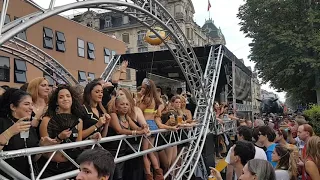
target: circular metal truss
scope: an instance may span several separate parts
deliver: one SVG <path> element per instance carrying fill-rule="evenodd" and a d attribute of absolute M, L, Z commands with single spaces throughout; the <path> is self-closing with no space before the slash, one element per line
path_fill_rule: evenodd
<path fill-rule="evenodd" d="M 77 80 L 74 77 L 70 72 L 66 69 L 56 60 L 51 56 L 46 53 L 37 47 L 27 42 L 16 37 L 14 37 L 8 41 L 3 44 L 0 48 L 0 50 L 6 52 L 26 61 L 39 69 L 47 75 L 51 77 L 55 82 L 69 84 L 69 85 L 73 85 L 78 84 Z"/>
<path fill-rule="evenodd" d="M 151 30 L 158 38 L 162 39 L 164 43 L 175 59 L 180 67 L 185 77 L 186 82 L 196 100 L 197 107 L 194 117 L 201 123 L 192 132 L 196 138 L 190 142 L 188 147 L 179 156 L 166 175 L 171 172 L 173 179 L 181 179 L 185 178 L 190 179 L 197 168 L 200 168 L 204 177 L 208 177 L 207 176 L 203 161 L 198 163 L 201 159 L 201 154 L 210 122 L 215 120 L 212 110 L 213 101 L 218 80 L 222 58 L 222 46 L 218 46 L 218 49 L 211 49 L 211 55 L 208 60 L 213 62 L 206 67 L 206 73 L 204 74 L 194 52 L 185 35 L 178 24 L 166 9 L 156 0 L 132 0 L 130 3 L 125 0 L 88 0 L 80 1 L 57 7 L 55 7 L 55 0 L 51 0 L 49 9 L 45 9 L 23 17 L 3 26 L 4 19 L 9 0 L 4 0 L 3 5 L 3 9 L 1 13 L 0 30 L 1 35 L 0 40 L 1 49 L 24 59 L 27 59 L 44 72 L 49 73 L 46 69 L 48 68 L 56 73 L 59 79 L 69 83 L 76 82 L 75 78 L 56 60 L 46 54 L 38 48 L 16 38 L 13 38 L 16 34 L 41 21 L 52 16 L 59 14 L 68 10 L 82 8 L 93 8 L 109 10 L 121 13 L 134 18 L 147 28 Z M 32 47 L 33 51 L 29 50 L 30 54 L 24 54 L 20 51 L 14 50 L 18 47 L 19 43 L 25 46 Z M 159 26 L 167 32 L 166 37 L 162 38 L 152 27 Z M 42 58 L 32 57 L 30 53 L 36 54 L 43 53 Z M 164 40 L 170 39 L 169 42 Z M 24 0 L 32 3 L 32 1 Z"/>

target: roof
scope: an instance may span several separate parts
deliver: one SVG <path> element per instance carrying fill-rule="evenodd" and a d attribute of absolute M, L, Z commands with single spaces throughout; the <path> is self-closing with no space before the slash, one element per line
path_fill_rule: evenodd
<path fill-rule="evenodd" d="M 161 50 L 163 51 L 158 51 L 139 53 L 126 54 L 122 55 L 122 58 L 129 61 L 129 67 L 135 69 L 139 71 L 151 72 L 154 74 L 160 75 L 168 78 L 168 73 L 179 73 L 179 76 L 173 79 L 184 80 L 183 74 L 179 66 L 173 57 L 169 50 Z M 237 67 L 238 67 L 248 75 L 251 76 L 252 72 L 230 51 L 223 45 L 223 49 L 225 53 L 222 64 L 223 65 L 231 61 L 235 61 Z M 206 64 L 209 54 L 211 46 L 204 46 L 200 47 L 193 47 L 195 53 L 198 58 L 200 64 L 203 71 L 205 70 Z M 218 46 L 217 44 L 213 46 Z M 152 67 L 152 72 L 151 70 Z"/>

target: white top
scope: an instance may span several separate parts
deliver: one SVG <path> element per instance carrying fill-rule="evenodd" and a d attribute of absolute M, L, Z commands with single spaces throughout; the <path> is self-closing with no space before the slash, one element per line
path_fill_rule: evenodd
<path fill-rule="evenodd" d="M 275 170 L 276 180 L 290 180 L 290 178 L 288 170 Z"/>
<path fill-rule="evenodd" d="M 267 158 L 266 154 L 264 150 L 258 147 L 254 146 L 255 148 L 255 154 L 254 159 L 258 159 L 267 160 Z M 231 151 L 233 147 L 231 147 L 228 152 L 227 156 L 226 156 L 225 160 L 229 165 L 230 163 L 230 161 Z M 234 180 L 237 180 L 237 177 L 235 173 L 235 177 Z"/>

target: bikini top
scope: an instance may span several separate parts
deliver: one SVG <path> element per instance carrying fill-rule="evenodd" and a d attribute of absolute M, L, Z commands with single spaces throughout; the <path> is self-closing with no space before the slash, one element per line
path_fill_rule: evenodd
<path fill-rule="evenodd" d="M 146 109 L 142 112 L 147 113 L 157 113 L 157 110 L 151 109 Z"/>

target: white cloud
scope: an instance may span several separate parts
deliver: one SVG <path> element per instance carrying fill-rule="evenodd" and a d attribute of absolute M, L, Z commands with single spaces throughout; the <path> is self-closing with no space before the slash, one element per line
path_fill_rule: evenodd
<path fill-rule="evenodd" d="M 211 6 L 210 13 L 210 17 L 213 19 L 216 26 L 221 28 L 224 35 L 226 39 L 228 49 L 234 53 L 239 59 L 244 59 L 245 64 L 254 68 L 254 63 L 249 60 L 248 57 L 250 53 L 250 49 L 248 45 L 251 41 L 249 38 L 245 38 L 245 36 L 240 30 L 240 26 L 237 24 L 241 21 L 235 16 L 237 15 L 239 6 L 244 2 L 240 0 L 210 0 Z M 207 11 L 208 5 L 208 0 L 192 0 L 194 5 L 195 10 L 195 14 L 194 18 L 198 25 L 202 26 L 207 18 L 209 20 L 209 12 Z M 283 102 L 285 98 L 285 93 L 278 93 L 272 88 L 267 83 L 261 86 L 263 89 L 277 93 Z M 49 8 L 50 0 L 33 0 L 43 8 Z M 58 6 L 76 2 L 76 0 L 56 0 L 56 6 Z M 85 9 L 81 9 L 77 10 L 74 10 L 63 13 L 64 15 L 77 14 L 81 12 L 85 11 Z"/>

